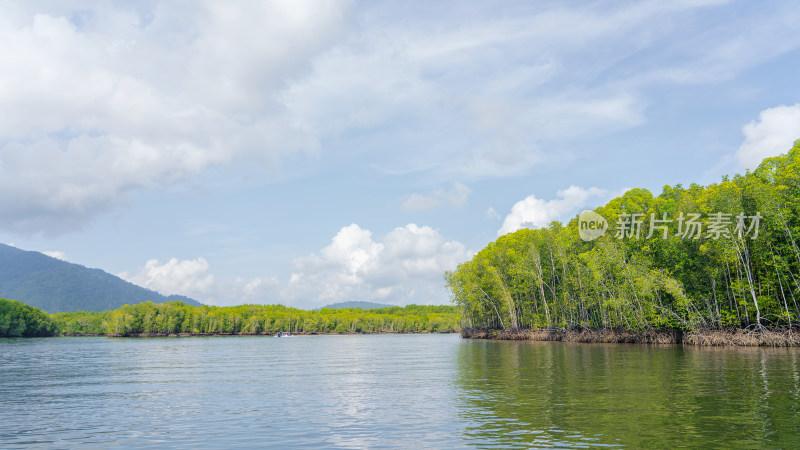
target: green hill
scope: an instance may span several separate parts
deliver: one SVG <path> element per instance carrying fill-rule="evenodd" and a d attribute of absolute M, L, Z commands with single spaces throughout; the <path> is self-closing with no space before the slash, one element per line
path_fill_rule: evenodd
<path fill-rule="evenodd" d="M 101 311 L 116 309 L 125 304 L 132 304 L 147 301 L 158 303 L 177 300 L 193 305 L 201 305 L 196 301 L 182 296 L 166 296 L 151 290 L 140 287 L 101 270 L 88 268 L 83 266 L 55 259 L 38 252 L 26 251 L 0 243 L 0 297 L 15 299 L 48 312 Z"/>

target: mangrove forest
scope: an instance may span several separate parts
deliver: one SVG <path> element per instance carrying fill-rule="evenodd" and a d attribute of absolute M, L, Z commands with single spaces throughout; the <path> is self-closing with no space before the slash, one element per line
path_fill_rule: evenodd
<path fill-rule="evenodd" d="M 179 301 L 163 303 L 143 302 L 104 312 L 69 312 L 50 314 L 17 301 L 0 299 L 0 337 L 65 335 L 70 336 L 89 336 L 94 335 L 117 336 L 223 335 L 270 335 L 283 331 L 301 334 L 412 333 L 458 332 L 458 314 L 455 307 L 447 305 L 439 306 L 413 305 L 372 309 L 357 308 L 305 310 L 278 305 L 192 306 Z"/>
<path fill-rule="evenodd" d="M 800 321 L 800 141 L 796 141 L 793 148 L 786 154 L 764 160 L 756 170 L 729 177 L 711 185 L 665 186 L 657 197 L 644 189 L 634 189 L 587 214 L 595 221 L 585 223 L 577 217 L 564 224 L 555 221 L 543 229 L 524 229 L 501 236 L 444 277 L 454 303 L 458 306 L 463 328 L 475 330 L 615 330 L 642 334 L 656 330 L 779 330 L 790 334 Z"/>

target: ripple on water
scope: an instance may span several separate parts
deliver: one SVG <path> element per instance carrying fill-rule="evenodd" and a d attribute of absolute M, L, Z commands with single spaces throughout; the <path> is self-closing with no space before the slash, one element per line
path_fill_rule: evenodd
<path fill-rule="evenodd" d="M 81 338 L 0 340 L 0 447 L 52 446 L 57 447 L 110 446 L 136 447 L 191 446 L 370 447 L 457 447 L 470 446 L 511 448 L 537 446 L 581 447 L 614 446 L 788 446 L 800 440 L 800 354 L 797 349 L 686 349 L 674 346 L 580 345 L 553 343 L 465 341 L 454 335 L 388 335 L 380 336 L 312 336 L 283 339 L 243 337 L 125 339 Z"/>

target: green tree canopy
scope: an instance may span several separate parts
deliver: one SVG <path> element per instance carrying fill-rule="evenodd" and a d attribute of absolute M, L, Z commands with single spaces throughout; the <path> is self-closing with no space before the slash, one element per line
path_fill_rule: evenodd
<path fill-rule="evenodd" d="M 800 248 L 800 141 L 787 154 L 767 159 L 754 171 L 728 178 L 709 186 L 665 186 L 658 197 L 643 189 L 634 189 L 594 210 L 609 222 L 609 233 L 589 243 L 579 238 L 577 217 L 564 226 L 557 222 L 544 229 L 524 229 L 498 238 L 455 270 L 444 275 L 454 303 L 458 306 L 463 327 L 499 329 L 526 328 L 617 328 L 636 330 L 657 328 L 710 329 L 757 327 L 792 328 L 800 322 Z M 641 229 L 634 233 L 637 220 Z"/>

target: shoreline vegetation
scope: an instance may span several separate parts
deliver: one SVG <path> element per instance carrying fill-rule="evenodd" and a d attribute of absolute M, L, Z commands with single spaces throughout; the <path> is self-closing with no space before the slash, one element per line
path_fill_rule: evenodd
<path fill-rule="evenodd" d="M 583 343 L 618 343 L 641 344 L 672 344 L 696 346 L 731 346 L 764 347 L 800 347 L 800 334 L 795 330 L 771 330 L 767 329 L 755 330 L 736 329 L 718 330 L 708 329 L 685 331 L 677 329 L 651 330 L 637 332 L 621 329 L 593 329 L 572 330 L 532 329 L 502 330 L 474 329 L 461 330 L 461 337 L 469 339 L 548 341 Z"/>
<path fill-rule="evenodd" d="M 0 299 L 0 337 L 79 336 L 136 337 L 239 335 L 271 335 L 285 331 L 298 335 L 309 334 L 346 334 L 451 333 L 459 331 L 457 309 L 450 305 L 412 305 L 369 309 L 353 308 L 306 310 L 279 305 L 191 306 L 179 301 L 162 303 L 144 302 L 104 312 L 69 312 L 49 314 L 36 308 L 14 300 Z"/>
<path fill-rule="evenodd" d="M 187 337 L 214 337 L 237 336 L 268 337 L 275 337 L 276 333 L 265 332 L 261 333 L 241 332 L 194 333 L 182 332 L 178 333 L 132 333 L 123 335 L 103 334 L 61 334 L 56 337 L 97 337 L 120 338 L 159 338 L 172 337 L 176 338 Z M 343 336 L 348 335 L 374 335 L 407 334 L 449 334 L 460 333 L 456 330 L 440 331 L 426 331 L 377 331 L 369 332 L 365 331 L 359 332 L 301 332 L 291 333 L 291 336 L 308 336 L 325 335 L 334 336 L 339 335 Z"/>
<path fill-rule="evenodd" d="M 79 312 L 50 314 L 18 301 L 0 299 L 0 337 L 95 337 L 128 338 L 241 336 L 273 336 L 280 331 L 289 331 L 294 335 L 414 334 L 460 333 L 461 338 L 474 339 L 548 341 L 590 343 L 678 344 L 700 346 L 755 346 L 788 347 L 800 346 L 800 333 L 796 330 L 771 330 L 766 328 L 713 330 L 650 329 L 637 331 L 621 329 L 510 329 L 458 328 L 458 310 L 453 306 L 410 306 L 372 309 L 349 308 L 308 311 L 277 305 L 247 305 L 228 307 L 201 306 L 195 307 L 177 301 L 161 304 L 145 302 L 105 312 Z M 193 331 L 184 331 L 190 323 Z M 246 326 L 243 317 L 249 317 Z"/>
<path fill-rule="evenodd" d="M 555 222 L 542 229 L 522 229 L 499 237 L 444 277 L 454 306 L 409 306 L 372 309 L 326 309 L 310 311 L 278 305 L 192 306 L 180 302 L 128 304 L 111 311 L 49 314 L 20 302 L 0 299 L 0 336 L 101 335 L 105 336 L 256 335 L 288 331 L 295 334 L 324 333 L 340 334 L 379 333 L 461 332 L 464 338 L 582 342 L 678 343 L 692 345 L 797 346 L 800 321 L 800 139 L 787 154 L 765 159 L 756 169 L 707 186 L 665 186 L 657 197 L 646 189 L 632 189 L 593 211 L 605 235 L 586 241 L 580 238 L 577 217 L 565 225 Z"/>
<path fill-rule="evenodd" d="M 464 338 L 552 340 L 575 342 L 615 342 L 678 343 L 696 345 L 798 346 L 800 318 L 800 139 L 787 154 L 765 159 L 756 169 L 707 186 L 665 186 L 657 197 L 646 189 L 632 189 L 591 212 L 592 222 L 585 222 L 582 240 L 578 217 L 565 224 L 555 221 L 543 229 L 521 229 L 499 237 L 444 277 L 453 302 L 458 306 Z M 586 236 L 592 229 L 598 233 Z"/>

